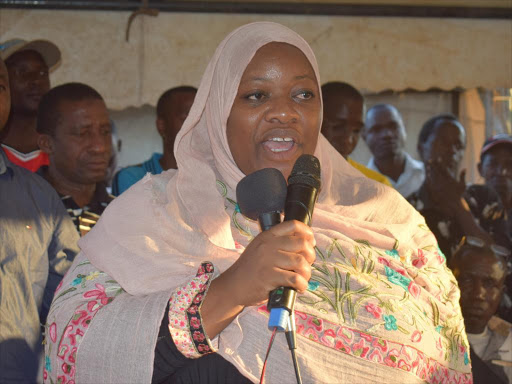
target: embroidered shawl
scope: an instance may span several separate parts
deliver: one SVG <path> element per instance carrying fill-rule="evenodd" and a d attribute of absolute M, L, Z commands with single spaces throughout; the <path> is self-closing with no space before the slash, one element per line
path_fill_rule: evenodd
<path fill-rule="evenodd" d="M 317 257 L 308 291 L 298 297 L 296 308 L 299 362 L 305 382 L 453 382 L 472 383 L 467 341 L 459 304 L 459 290 L 434 237 L 419 214 L 394 190 L 365 177 L 346 162 L 321 135 L 315 153 L 322 165 L 322 188 L 312 221 L 317 243 Z M 258 224 L 243 217 L 236 209 L 235 187 L 243 176 L 231 155 L 226 136 L 226 124 L 243 72 L 257 50 L 268 42 L 284 42 L 299 48 L 311 63 L 320 86 L 317 63 L 311 48 L 297 33 L 277 23 L 260 22 L 246 25 L 235 30 L 220 43 L 203 76 L 194 104 L 175 142 L 178 170 L 146 177 L 110 204 L 93 230 L 79 242 L 83 254 L 78 262 L 87 263 L 116 283 L 116 300 L 99 311 L 84 336 L 85 346 L 78 353 L 77 372 L 87 372 L 89 379 L 110 377 L 114 382 L 113 373 L 134 372 L 132 364 L 136 361 L 141 380 L 150 380 L 154 344 L 167 299 L 173 290 L 191 280 L 203 261 L 210 261 L 220 273 L 230 266 L 259 231 Z M 247 308 L 219 335 L 219 352 L 251 380 L 258 381 L 270 334 L 267 330 L 268 315 L 264 308 Z M 100 324 L 108 328 L 109 320 L 124 315 L 129 328 L 108 330 L 116 334 L 115 340 L 130 336 L 131 343 L 118 359 L 103 352 L 101 359 L 111 361 L 108 369 L 103 365 L 95 376 L 90 373 L 94 350 L 111 351 L 102 338 L 110 334 L 99 330 Z M 278 335 L 268 362 L 267 382 L 294 382 L 294 373 L 284 336 Z M 99 291 L 100 303 L 109 302 Z"/>

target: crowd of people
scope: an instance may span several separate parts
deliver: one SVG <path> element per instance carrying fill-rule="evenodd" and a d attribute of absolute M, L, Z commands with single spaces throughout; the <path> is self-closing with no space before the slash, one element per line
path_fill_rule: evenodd
<path fill-rule="evenodd" d="M 512 383 L 512 136 L 504 133 L 486 139 L 476 166 L 486 184 L 468 185 L 461 164 L 466 146 L 466 130 L 456 116 L 446 113 L 426 120 L 417 139 L 418 161 L 405 151 L 406 128 L 399 110 L 390 104 L 377 104 L 365 111 L 365 98 L 355 87 L 341 81 L 321 85 L 314 53 L 298 34 L 276 23 L 253 23 L 234 30 L 218 47 L 197 88 L 182 85 L 162 93 L 156 107 L 156 128 L 162 139 L 162 153 L 155 153 L 144 163 L 117 169 L 113 124 L 103 97 L 91 86 L 77 82 L 50 87 L 50 74 L 62 59 L 58 47 L 50 41 L 14 39 L 0 45 L 0 382 L 88 383 L 93 382 L 253 382 L 259 379 L 270 333 L 265 330 L 268 312 L 263 304 L 271 290 L 285 285 L 299 291 L 296 307 L 298 359 L 305 382 L 411 382 Z M 322 186 L 311 227 L 290 220 L 265 231 L 240 213 L 234 192 L 242 177 L 263 168 L 277 168 L 286 178 L 300 154 L 315 154 L 322 165 Z M 267 382 L 295 382 L 285 341 L 276 339 L 266 372 Z M 361 136 L 373 155 L 365 166 L 350 158 Z"/>

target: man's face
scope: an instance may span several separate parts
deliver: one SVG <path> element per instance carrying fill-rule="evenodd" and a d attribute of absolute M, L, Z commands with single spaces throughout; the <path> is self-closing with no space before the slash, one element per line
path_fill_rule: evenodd
<path fill-rule="evenodd" d="M 363 119 L 363 103 L 359 100 L 339 98 L 335 93 L 331 94 L 324 94 L 324 112 L 321 132 L 343 157 L 347 158 L 353 151 L 357 145 L 361 130 L 364 126 Z"/>
<path fill-rule="evenodd" d="M 420 143 L 419 152 L 423 162 L 427 164 L 431 163 L 439 165 L 447 169 L 451 176 L 457 178 L 459 169 L 464 153 L 466 145 L 466 137 L 464 129 L 459 122 L 451 120 L 439 120 L 436 124 L 432 132 L 427 139 L 425 143 Z"/>
<path fill-rule="evenodd" d="M 364 133 L 364 137 L 367 144 L 373 155 L 378 159 L 383 159 L 393 157 L 403 152 L 406 135 L 402 119 L 395 108 L 388 107 L 371 108 L 367 116 Z"/>
<path fill-rule="evenodd" d="M 482 333 L 489 320 L 496 312 L 500 302 L 504 286 L 505 272 L 505 267 L 495 256 L 480 249 L 474 248 L 465 251 L 464 260 L 452 267 L 454 275 L 458 282 L 461 293 L 460 304 L 467 332 L 474 334 Z"/>
<path fill-rule="evenodd" d="M 35 115 L 41 99 L 44 94 L 50 90 L 49 70 L 48 67 L 39 53 L 31 50 L 17 52 L 9 57 L 6 63 L 10 82 L 12 110 L 15 113 Z"/>
<path fill-rule="evenodd" d="M 479 166 L 479 170 L 487 185 L 495 189 L 502 199 L 508 199 L 509 204 L 512 204 L 512 145 L 508 144 L 498 144 L 486 153 L 485 153 Z"/>
<path fill-rule="evenodd" d="M 55 167 L 60 175 L 70 182 L 77 184 L 93 184 L 104 180 L 106 176 L 110 158 L 112 141 L 111 136 L 111 125 L 105 103 L 101 100 L 93 99 L 78 101 L 63 101 L 59 107 L 60 119 L 55 131 L 55 136 L 50 138 L 51 145 L 50 162 L 50 167 Z"/>
<path fill-rule="evenodd" d="M 175 138 L 187 117 L 194 100 L 196 92 L 187 91 L 185 92 L 176 92 L 170 97 L 166 104 L 164 115 L 160 120 L 162 120 L 163 133 L 164 143 L 168 151 L 172 152 Z"/>
<path fill-rule="evenodd" d="M 7 69 L 3 61 L 0 58 L 0 133 L 4 128 L 8 118 L 10 110 L 11 102 L 10 97 L 9 80 L 8 76 Z"/>

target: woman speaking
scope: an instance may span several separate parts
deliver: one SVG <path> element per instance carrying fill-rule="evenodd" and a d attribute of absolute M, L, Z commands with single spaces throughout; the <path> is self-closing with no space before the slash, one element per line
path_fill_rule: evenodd
<path fill-rule="evenodd" d="M 348 164 L 319 133 L 322 119 L 322 106 L 318 68 L 310 46 L 293 31 L 276 23 L 262 22 L 242 26 L 226 37 L 217 49 L 204 74 L 193 106 L 175 142 L 175 154 L 179 169 L 146 177 L 111 203 L 93 230 L 78 243 L 82 250 L 55 295 L 46 327 L 46 354 L 44 377 L 47 383 L 258 382 L 271 336 L 265 303 L 270 291 L 282 285 L 299 291 L 295 308 L 298 362 L 304 383 L 421 383 L 472 383 L 469 349 L 459 306 L 459 291 L 434 238 L 422 218 L 396 191 L 364 177 Z M 320 160 L 322 185 L 310 227 L 296 221 L 285 221 L 260 234 L 258 223 L 241 215 L 234 190 L 243 177 L 263 168 L 277 168 L 287 179 L 298 156 L 312 153 Z M 277 335 L 268 360 L 265 379 L 268 383 L 295 383 L 295 374 L 285 338 Z"/>

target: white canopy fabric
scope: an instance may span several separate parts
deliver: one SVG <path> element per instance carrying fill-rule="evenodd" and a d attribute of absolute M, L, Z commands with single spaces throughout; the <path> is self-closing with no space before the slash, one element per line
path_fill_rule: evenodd
<path fill-rule="evenodd" d="M 217 45 L 227 33 L 241 25 L 253 21 L 268 20 L 282 23 L 297 31 L 311 44 L 318 58 L 322 81 L 341 80 L 367 91 L 440 88 L 446 90 L 460 87 L 468 89 L 478 87 L 491 88 L 512 87 L 512 20 L 346 17 L 178 13 L 161 13 L 156 17 L 138 16 L 132 24 L 129 43 L 125 41 L 125 29 L 130 12 L 98 11 L 60 11 L 0 9 L 0 42 L 13 38 L 34 39 L 39 38 L 50 39 L 62 49 L 62 64 L 52 75 L 52 85 L 73 81 L 84 82 L 96 88 L 104 97 L 110 109 L 119 109 L 148 103 L 154 105 L 162 92 L 171 87 L 185 84 L 198 85 L 202 74 Z"/>

